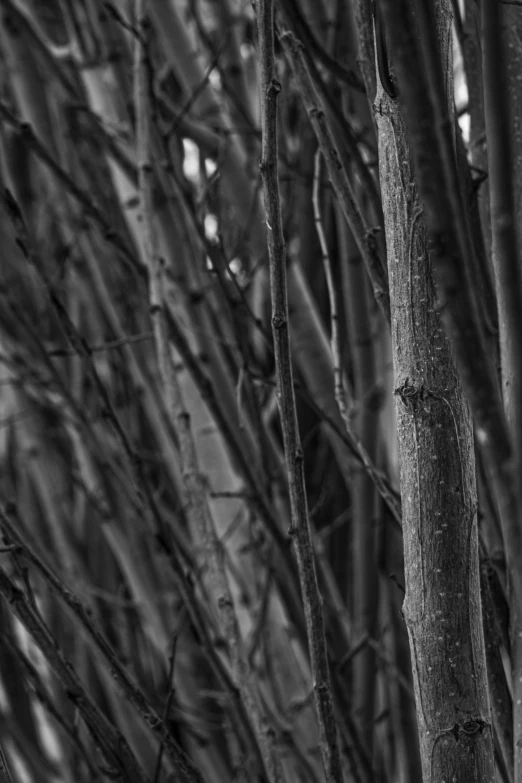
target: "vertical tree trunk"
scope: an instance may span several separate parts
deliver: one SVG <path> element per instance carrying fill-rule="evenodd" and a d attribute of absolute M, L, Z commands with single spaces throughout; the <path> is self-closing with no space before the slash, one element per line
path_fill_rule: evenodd
<path fill-rule="evenodd" d="M 520 184 L 513 175 L 521 172 L 519 144 L 521 114 L 515 103 L 522 90 L 516 84 L 522 59 L 518 50 L 514 56 L 507 57 L 505 52 L 519 45 L 516 36 L 522 28 L 514 22 L 515 37 L 502 27 L 502 22 L 507 22 L 500 5 L 494 0 L 483 0 L 481 7 L 485 124 L 488 141 L 488 164 L 491 217 L 492 253 L 498 311 L 502 393 L 506 417 L 510 428 L 515 476 L 519 477 L 522 464 L 522 312 L 519 305 L 522 288 L 519 245 L 517 234 L 517 220 L 520 216 Z M 519 738 L 522 732 L 522 656 L 521 609 L 510 582 L 511 672 L 512 676 L 515 735 L 515 781 L 522 781 L 522 746 Z M 518 495 L 519 517 L 522 506 L 522 494 L 519 481 L 514 485 Z M 510 82 L 510 91 L 506 91 L 506 82 Z M 515 196 L 519 202 L 518 211 L 515 206 Z"/>
<path fill-rule="evenodd" d="M 506 84 L 509 113 L 509 132 L 511 140 L 510 149 L 511 154 L 514 218 L 516 234 L 516 246 L 519 276 L 522 269 L 522 47 L 522 17 L 520 8 L 503 6 L 501 10 L 502 16 L 502 28 L 501 43 L 503 47 L 507 75 Z M 520 634 L 512 617 L 512 669 L 514 704 L 515 780 L 522 781 L 522 709 L 520 703 L 520 696 L 522 689 L 522 653 L 520 641 Z M 522 401 L 517 396 L 510 375 L 503 373 L 502 386 L 508 421 L 512 428 L 520 421 L 520 408 Z M 519 441 L 518 469 L 522 458 Z M 520 432 L 514 434 L 516 440 L 520 441 Z M 519 353 L 522 349 L 518 343 L 515 350 Z"/>
<path fill-rule="evenodd" d="M 404 615 L 408 628 L 413 669 L 424 783 L 435 781 L 493 781 L 493 757 L 481 614 L 477 541 L 475 467 L 471 418 L 436 307 L 425 226 L 400 109 L 379 87 L 376 98 L 380 169 L 387 244 L 402 498 L 406 592 Z M 440 37 L 448 96 L 453 101 L 452 88 L 449 17 L 447 27 Z"/>

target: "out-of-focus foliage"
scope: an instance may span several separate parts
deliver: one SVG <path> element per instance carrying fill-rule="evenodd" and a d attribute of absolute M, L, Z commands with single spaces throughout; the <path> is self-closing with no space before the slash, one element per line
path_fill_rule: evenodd
<path fill-rule="evenodd" d="M 15 780 L 250 781 L 323 781 L 299 579 L 288 533 L 290 510 L 275 392 L 264 210 L 261 196 L 259 86 L 255 11 L 241 0 L 61 1 L 0 0 L 0 483 L 1 515 L 0 741 Z M 357 243 L 318 159 L 317 141 L 288 61 L 278 47 L 280 184 L 287 251 L 292 354 L 309 505 L 345 780 L 415 783 L 420 779 L 414 702 L 406 631 L 400 612 L 404 591 L 389 329 L 378 305 Z M 352 182 L 363 230 L 385 262 L 373 115 L 359 68 L 355 13 L 364 32 L 364 3 L 283 2 L 275 20 L 302 40 L 313 81 L 339 139 L 343 170 Z M 325 256 L 337 294 L 338 336 L 333 335 Z"/>

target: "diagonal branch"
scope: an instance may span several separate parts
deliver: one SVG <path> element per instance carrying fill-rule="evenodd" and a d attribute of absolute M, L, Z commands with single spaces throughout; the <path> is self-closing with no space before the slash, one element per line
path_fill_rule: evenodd
<path fill-rule="evenodd" d="M 378 253 L 377 243 L 375 233 L 367 229 L 359 210 L 346 172 L 341 162 L 341 156 L 327 122 L 324 110 L 314 88 L 304 53 L 303 46 L 291 33 L 286 31 L 280 36 L 280 40 L 288 56 L 298 85 L 299 91 L 318 141 L 322 153 L 327 165 L 329 176 L 345 217 L 349 225 L 367 269 L 372 285 L 375 297 L 385 317 L 387 323 L 390 324 L 390 310 L 388 284 L 385 270 Z"/>
<path fill-rule="evenodd" d="M 245 653 L 235 608 L 225 568 L 223 551 L 219 542 L 208 501 L 208 487 L 201 470 L 189 412 L 186 408 L 171 351 L 166 313 L 164 270 L 159 254 L 155 228 L 152 190 L 153 170 L 148 82 L 149 78 L 146 45 L 149 24 L 145 8 L 145 0 L 136 0 L 136 16 L 141 34 L 136 44 L 135 67 L 135 95 L 139 180 L 145 243 L 145 253 L 150 272 L 149 299 L 162 385 L 168 411 L 178 437 L 183 483 L 189 507 L 200 540 L 204 545 L 210 580 L 230 658 L 234 679 L 246 712 L 249 716 L 259 749 L 259 764 L 261 769 L 265 768 L 271 783 L 281 783 L 280 763 L 271 732 L 266 729 L 266 721 L 261 711 Z"/>
<path fill-rule="evenodd" d="M 165 725 L 160 719 L 137 684 L 132 679 L 78 597 L 64 584 L 25 541 L 19 533 L 17 527 L 11 521 L 7 513 L 0 509 L 0 525 L 10 541 L 14 542 L 23 552 L 28 561 L 35 567 L 50 589 L 68 608 L 85 632 L 87 638 L 101 654 L 109 666 L 112 675 L 126 697 L 149 727 L 152 732 L 165 747 L 167 753 L 187 783 L 202 783 L 202 778 L 189 759 L 171 736 Z"/>
<path fill-rule="evenodd" d="M 32 637 L 46 659 L 49 665 L 65 689 L 68 697 L 78 709 L 94 739 L 108 760 L 122 777 L 130 783 L 149 783 L 148 779 L 123 735 L 107 719 L 87 694 L 70 662 L 65 659 L 49 629 L 38 612 L 31 604 L 24 592 L 15 585 L 3 568 L 0 568 L 0 593 L 26 630 Z"/>

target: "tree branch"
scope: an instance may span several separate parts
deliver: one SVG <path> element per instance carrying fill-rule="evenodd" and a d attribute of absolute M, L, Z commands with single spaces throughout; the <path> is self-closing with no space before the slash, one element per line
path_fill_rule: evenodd
<path fill-rule="evenodd" d="M 273 0 L 259 0 L 257 16 L 260 48 L 261 76 L 262 152 L 260 167 L 263 179 L 270 269 L 270 282 L 272 305 L 272 331 L 274 340 L 278 405 L 280 413 L 289 486 L 292 522 L 290 530 L 294 537 L 306 618 L 310 654 L 314 685 L 314 696 L 320 732 L 321 754 L 327 783 L 342 783 L 341 759 L 338 744 L 331 680 L 329 671 L 321 601 L 318 586 L 309 522 L 304 475 L 303 453 L 298 432 L 290 349 L 286 271 L 286 250 L 283 236 L 278 177 L 277 128 L 277 97 L 281 87 L 275 76 Z"/>

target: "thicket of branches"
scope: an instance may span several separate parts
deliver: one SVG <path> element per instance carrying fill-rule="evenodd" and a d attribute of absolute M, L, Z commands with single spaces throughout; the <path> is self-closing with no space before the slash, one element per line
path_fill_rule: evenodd
<path fill-rule="evenodd" d="M 0 0 L 0 747 L 0 781 L 219 781 L 399 783 L 522 780 L 522 288 L 522 152 L 522 10 L 514 3 L 432 0 L 255 0 L 55 0 L 46 3 Z"/>

